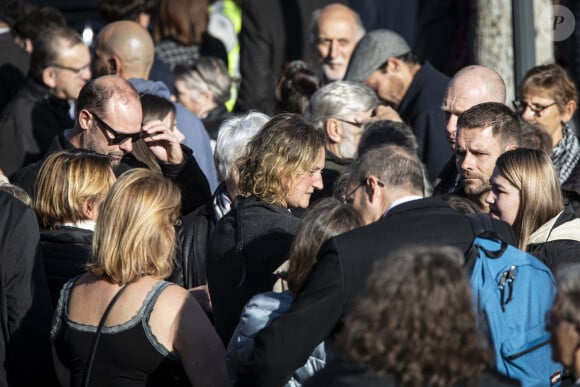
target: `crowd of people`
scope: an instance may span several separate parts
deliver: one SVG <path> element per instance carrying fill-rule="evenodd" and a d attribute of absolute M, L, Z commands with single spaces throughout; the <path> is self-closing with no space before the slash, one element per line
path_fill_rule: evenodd
<path fill-rule="evenodd" d="M 549 333 L 552 357 L 533 361 L 559 365 L 531 386 L 580 385 L 580 146 L 573 118 L 578 104 L 577 86 L 558 63 L 532 67 L 519 83 L 517 99 L 508 105 L 503 77 L 493 69 L 478 65 L 465 66 L 450 77 L 415 53 L 401 33 L 385 28 L 368 29 L 348 2 L 313 1 L 297 9 L 268 0 L 242 1 L 239 58 L 212 19 L 218 6 L 206 0 L 102 0 L 99 5 L 106 23 L 88 44 L 57 8 L 24 6 L 17 0 L 0 3 L 0 238 L 0 386 L 48 385 L 227 386 L 513 386 L 524 382 L 497 370 L 492 348 L 497 346 L 476 311 L 468 262 L 477 234 L 469 214 L 480 214 L 497 238 L 533 255 L 557 285 L 558 292 L 540 330 Z M 277 37 L 281 15 L 294 14 L 303 21 Z M 290 35 L 305 24 L 293 42 Z"/>

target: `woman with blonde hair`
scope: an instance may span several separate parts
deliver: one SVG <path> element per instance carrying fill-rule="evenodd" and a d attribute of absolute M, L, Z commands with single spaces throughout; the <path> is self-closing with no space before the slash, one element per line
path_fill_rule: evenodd
<path fill-rule="evenodd" d="M 60 290 L 66 281 L 85 272 L 84 268 L 90 256 L 93 232 L 101 203 L 115 180 L 109 157 L 92 151 L 75 149 L 56 152 L 47 157 L 40 170 L 36 182 L 34 206 L 41 230 L 40 242 L 44 260 L 44 267 L 53 304 L 57 302 Z"/>
<path fill-rule="evenodd" d="M 104 200 L 96 226 L 92 252 L 93 256 L 87 267 L 88 272 L 67 282 L 61 293 L 52 330 L 51 337 L 58 359 L 71 374 L 61 376 L 61 381 L 77 387 L 87 377 L 92 385 L 118 385 L 131 380 L 134 385 L 172 385 L 223 386 L 228 384 L 223 361 L 224 349 L 204 313 L 191 294 L 181 287 L 162 280 L 172 272 L 175 235 L 174 225 L 178 223 L 180 214 L 180 191 L 172 182 L 155 172 L 145 169 L 133 169 L 120 177 Z M 104 334 L 98 339 L 97 331 Z M 89 356 L 94 349 L 94 357 Z"/>
<path fill-rule="evenodd" d="M 216 328 L 223 342 L 227 344 L 239 320 L 243 306 L 255 294 L 271 290 L 275 280 L 273 273 L 286 259 L 292 241 L 300 223 L 300 219 L 292 214 L 291 209 L 308 207 L 312 193 L 323 188 L 321 173 L 324 163 L 324 134 L 316 130 L 297 114 L 282 114 L 271 118 L 250 141 L 243 156 L 236 162 L 239 173 L 239 195 L 235 207 L 218 222 L 209 241 L 207 261 L 207 277 L 213 308 Z"/>
<path fill-rule="evenodd" d="M 578 261 L 580 256 L 580 222 L 571 206 L 564 206 L 558 175 L 549 156 L 541 150 L 522 148 L 506 152 L 498 158 L 490 183 L 492 188 L 486 199 L 492 216 L 506 222 L 512 226 L 520 249 L 528 251 L 540 259 L 554 271 L 559 264 L 569 261 Z"/>

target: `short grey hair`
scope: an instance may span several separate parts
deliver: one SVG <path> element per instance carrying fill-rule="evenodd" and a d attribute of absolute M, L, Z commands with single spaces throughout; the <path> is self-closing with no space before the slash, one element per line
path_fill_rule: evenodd
<path fill-rule="evenodd" d="M 383 145 L 385 146 L 376 147 L 369 149 L 354 161 L 351 167 L 350 176 L 350 181 L 357 181 L 361 182 L 371 174 L 381 179 L 386 186 L 394 189 L 403 188 L 413 192 L 425 194 L 427 190 L 425 184 L 426 180 L 425 178 L 426 174 L 424 166 L 416 154 L 405 148 L 394 145 Z"/>
<path fill-rule="evenodd" d="M 251 111 L 244 115 L 240 115 L 232 117 L 223 122 L 219 129 L 214 156 L 215 161 L 220 179 L 222 181 L 229 179 L 231 172 L 231 168 L 239 157 L 243 155 L 248 143 L 259 131 L 270 118 L 268 115 L 255 111 Z"/>
<path fill-rule="evenodd" d="M 320 8 L 313 11 L 311 15 L 309 28 L 310 36 L 310 41 L 313 46 L 317 43 L 318 35 L 318 22 L 323 8 Z M 356 32 L 359 37 L 363 37 L 366 32 L 365 28 L 362 22 L 359 14 L 351 8 L 354 16 L 356 28 Z"/>
<path fill-rule="evenodd" d="M 203 92 L 211 92 L 216 103 L 221 104 L 229 100 L 232 80 L 228 73 L 228 69 L 222 59 L 211 57 L 200 57 L 193 66 L 188 67 L 183 65 L 177 66 L 174 70 L 175 81 L 182 81 L 188 89 Z"/>
<path fill-rule="evenodd" d="M 374 90 L 368 86 L 358 82 L 346 81 L 336 81 L 321 88 L 312 96 L 305 112 L 305 118 L 317 129 L 324 130 L 325 123 L 330 117 L 343 118 L 351 114 L 359 114 L 375 108 L 379 102 L 378 98 Z"/>

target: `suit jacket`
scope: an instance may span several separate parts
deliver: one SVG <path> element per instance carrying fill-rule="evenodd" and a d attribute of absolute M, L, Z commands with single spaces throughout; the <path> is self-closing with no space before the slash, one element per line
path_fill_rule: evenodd
<path fill-rule="evenodd" d="M 452 155 L 452 151 L 446 138 L 445 130 L 446 126 L 444 114 L 441 107 L 447 85 L 450 79 L 432 66 L 429 62 L 425 62 L 415 75 L 408 89 L 397 110 L 403 121 L 411 127 L 416 137 L 419 146 L 418 153 L 427 170 L 429 179 L 432 183 Z"/>
<path fill-rule="evenodd" d="M 42 255 L 39 249 L 39 232 L 35 214 L 32 210 L 6 192 L 0 192 L 0 371 L 0 386 L 25 386 L 36 385 L 40 380 L 43 386 L 53 386 L 57 385 L 48 338 L 51 324 L 52 308 L 45 276 Z"/>
<path fill-rule="evenodd" d="M 384 218 L 370 225 L 356 229 L 330 239 L 321 249 L 318 262 L 301 292 L 297 295 L 289 312 L 273 322 L 256 336 L 254 352 L 246 368 L 240 372 L 237 385 L 275 386 L 284 384 L 291 374 L 304 363 L 315 346 L 329 337 L 338 326 L 341 318 L 359 292 L 363 289 L 374 262 L 387 256 L 395 250 L 405 246 L 426 245 L 452 245 L 464 252 L 468 251 L 474 237 L 470 223 L 464 215 L 451 209 L 446 203 L 437 198 L 426 198 L 401 204 L 391 209 Z"/>

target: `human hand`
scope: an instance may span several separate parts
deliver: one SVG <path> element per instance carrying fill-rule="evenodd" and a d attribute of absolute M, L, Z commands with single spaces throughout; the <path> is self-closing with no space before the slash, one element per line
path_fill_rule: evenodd
<path fill-rule="evenodd" d="M 184 157 L 181 147 L 179 137 L 173 132 L 172 128 L 169 127 L 160 120 L 151 120 L 153 121 L 148 121 L 143 124 L 143 131 L 147 133 L 143 138 L 148 147 L 159 161 L 171 164 L 182 164 Z"/>

